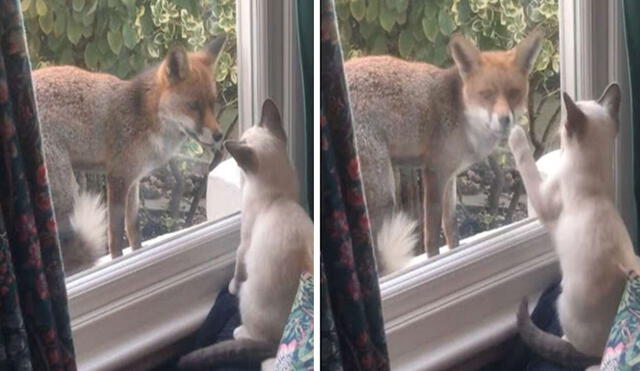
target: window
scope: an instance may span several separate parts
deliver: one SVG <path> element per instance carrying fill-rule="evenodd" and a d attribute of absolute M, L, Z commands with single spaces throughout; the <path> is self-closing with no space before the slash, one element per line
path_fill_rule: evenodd
<path fill-rule="evenodd" d="M 422 369 L 445 369 L 458 366 L 491 346 L 496 346 L 515 333 L 515 309 L 524 295 L 532 299 L 559 276 L 557 260 L 547 233 L 535 219 L 529 218 L 469 237 L 457 252 L 443 255 L 436 259 L 428 259 L 423 255 L 414 258 L 410 267 L 383 277 L 380 284 L 387 337 L 392 367 L 399 370 Z M 575 0 L 559 1 L 558 23 L 560 56 L 560 87 L 578 99 L 591 99 L 597 96 L 610 81 L 620 81 L 623 92 L 628 92 L 625 49 L 620 5 L 616 2 L 593 4 Z M 632 193 L 632 182 L 629 176 L 631 154 L 628 131 L 630 127 L 629 95 L 625 93 L 622 101 L 620 122 L 622 123 L 616 150 L 616 202 L 632 236 L 636 233 L 632 207 L 629 198 Z"/>
<path fill-rule="evenodd" d="M 393 206 L 418 222 L 418 241 L 412 255 L 428 252 L 429 257 L 435 257 L 450 250 L 446 244 L 472 245 L 471 237 L 528 218 L 526 196 L 507 144 L 508 126 L 494 131 L 483 115 L 501 115 L 500 110 L 505 109 L 506 124 L 526 125 L 533 142 L 536 158 L 557 147 L 556 133 L 560 115 L 560 62 L 557 0 L 515 1 L 479 1 L 469 0 L 384 2 L 384 1 L 336 1 L 342 43 L 350 92 L 356 128 L 356 138 L 374 238 L 378 247 L 378 264 L 386 272 L 397 270 L 389 264 L 383 241 L 377 241 L 385 218 Z M 447 72 L 426 72 L 425 67 L 386 59 L 365 58 L 374 55 L 391 55 L 405 61 L 427 63 L 442 69 L 455 65 L 447 46 L 453 35 L 459 33 L 483 51 L 515 49 L 537 26 L 543 33 L 539 53 L 528 77 L 530 85 L 528 99 L 524 99 L 524 87 L 509 78 L 481 84 L 470 77 L 465 98 L 460 90 L 447 96 L 460 80 L 453 78 L 443 83 Z M 482 117 L 467 115 L 469 122 L 482 122 L 476 125 L 446 121 L 457 111 L 469 110 L 481 106 Z M 427 218 L 432 214 L 437 217 L 437 234 L 425 237 L 425 206 Z M 390 161 L 392 167 L 380 166 L 380 161 Z M 370 94 L 368 90 L 374 85 L 379 94 Z M 478 74 L 487 74 L 478 67 Z M 460 61 L 458 70 L 463 73 Z M 508 68 L 501 74 L 508 75 Z M 410 102 L 405 105 L 396 101 Z"/>
<path fill-rule="evenodd" d="M 173 355 L 186 335 L 191 333 L 204 318 L 218 292 L 231 278 L 239 236 L 240 219 L 232 199 L 234 191 L 204 196 L 197 205 L 193 226 L 184 223 L 192 201 L 192 182 L 207 174 L 212 156 L 191 141 L 177 154 L 178 170 L 193 173 L 185 177 L 187 196 L 182 198 L 178 219 L 170 219 L 169 209 L 156 210 L 159 202 L 141 194 L 141 215 L 147 206 L 155 220 L 174 220 L 160 228 L 149 228 L 142 248 L 113 261 L 84 271 L 67 279 L 70 312 L 79 369 L 129 369 L 138 364 L 148 367 Z M 34 69 L 41 67 L 37 59 L 41 48 L 48 49 L 57 34 L 73 60 L 60 59 L 58 51 L 50 55 L 58 64 L 76 60 L 78 65 L 85 66 L 85 47 L 94 39 L 106 38 L 106 51 L 99 48 L 99 53 L 113 53 L 112 46 L 121 51 L 114 64 L 104 70 L 120 75 L 117 67 L 124 60 L 132 61 L 144 56 L 148 62 L 159 61 L 170 45 L 169 34 L 190 49 L 197 49 L 222 31 L 227 34 L 225 76 L 218 81 L 218 121 L 230 124 L 237 120 L 231 135 L 237 135 L 258 119 L 261 103 L 269 96 L 278 104 L 285 122 L 291 158 L 304 185 L 304 126 L 293 124 L 302 122 L 302 109 L 293 2 L 215 0 L 159 1 L 78 1 L 72 4 L 62 1 L 31 0 L 22 2 Z M 95 30 L 75 34 L 74 27 L 88 23 L 95 27 L 100 9 L 107 17 L 107 31 L 97 36 Z M 136 33 L 133 49 L 128 47 L 131 35 L 125 36 L 126 20 L 137 33 L 144 22 L 149 28 L 145 38 Z M 157 186 L 160 178 L 172 173 L 170 168 L 164 168 L 144 180 L 152 186 Z M 221 170 L 218 183 L 235 184 L 235 179 L 225 177 L 225 169 L 232 167 L 225 161 L 215 169 Z M 169 207 L 171 194 L 166 194 L 166 187 L 160 187 L 163 207 Z M 231 201 L 206 211 L 212 199 Z M 63 15 L 66 27 L 55 28 L 58 13 Z M 108 34 L 117 24 L 123 31 L 121 35 Z M 157 51 L 149 45 L 157 41 L 161 44 Z M 48 22 L 53 16 L 54 28 L 50 30 Z M 68 13 L 75 24 L 69 27 Z M 210 210 L 219 215 L 212 219 Z M 34 43 L 33 33 L 40 35 Z M 98 69 L 102 66 L 100 57 L 97 62 Z M 146 22 L 144 17 L 151 17 L 151 23 Z"/>
<path fill-rule="evenodd" d="M 131 79 L 161 62 L 175 45 L 181 45 L 192 51 L 202 51 L 208 42 L 223 34 L 227 35 L 226 44 L 218 53 L 214 77 L 218 92 L 215 102 L 198 102 L 199 105 L 213 105 L 211 112 L 216 116 L 213 124 L 225 138 L 238 137 L 238 76 L 236 59 L 236 5 L 234 0 L 213 1 L 193 0 L 176 3 L 168 1 L 146 1 L 140 2 L 87 0 L 74 2 L 70 7 L 66 1 L 38 0 L 22 2 L 32 64 L 34 71 L 56 65 L 74 65 L 87 70 L 112 74 L 122 79 Z M 149 174 L 138 170 L 143 177 L 139 182 L 139 206 L 137 210 L 139 237 L 144 247 L 153 245 L 159 236 L 210 220 L 218 220 L 238 211 L 237 194 L 228 195 L 210 200 L 207 217 L 206 193 L 209 168 L 220 163 L 225 157 L 221 139 L 212 146 L 202 144 L 196 136 L 187 138 L 168 163 L 152 164 L 155 159 L 138 160 L 132 149 L 125 149 L 124 162 L 130 161 L 133 169 L 141 161 L 141 168 L 156 168 Z M 106 192 L 105 162 L 114 160 L 116 154 L 109 154 L 98 160 L 100 144 L 111 140 L 106 131 L 88 130 L 83 139 L 93 144 L 77 156 L 86 158 L 72 160 L 72 165 L 81 193 L 101 194 L 104 201 Z M 67 197 L 57 194 L 68 191 L 57 188 L 58 164 L 50 164 L 48 168 L 58 217 L 64 233 L 65 221 L 71 212 L 61 202 Z M 112 104 L 114 98 L 103 92 L 104 97 L 93 100 L 91 94 L 85 94 L 89 107 L 86 112 Z M 52 114 L 48 114 L 48 105 L 39 102 L 45 143 L 53 137 L 48 129 Z M 67 273 L 75 273 L 96 263 L 94 258 L 80 265 L 70 258 L 64 260 Z M 213 175 L 211 183 L 214 188 L 226 180 L 235 184 L 233 169 L 218 169 L 225 176 Z M 125 115 L 114 120 L 130 120 L 129 128 L 133 132 L 144 129 L 139 128 Z M 52 152 L 49 162 L 65 156 Z M 96 162 L 100 162 L 99 166 L 79 167 L 84 163 Z M 110 260 L 105 247 L 101 261 Z M 158 111 L 145 111 L 144 115 L 158 115 Z M 75 253 L 63 248 L 63 255 Z M 123 246 L 131 246 L 124 236 Z M 125 136 L 117 141 L 128 143 Z M 115 131 L 123 132 L 128 128 L 122 127 Z M 168 140 L 167 133 L 160 140 Z"/>

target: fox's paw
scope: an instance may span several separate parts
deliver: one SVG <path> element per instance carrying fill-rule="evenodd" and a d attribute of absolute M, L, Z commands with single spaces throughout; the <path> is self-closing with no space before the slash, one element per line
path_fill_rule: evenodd
<path fill-rule="evenodd" d="M 527 136 L 523 128 L 519 126 L 514 126 L 509 137 L 509 146 L 511 150 L 514 154 L 518 153 L 529 148 Z"/>

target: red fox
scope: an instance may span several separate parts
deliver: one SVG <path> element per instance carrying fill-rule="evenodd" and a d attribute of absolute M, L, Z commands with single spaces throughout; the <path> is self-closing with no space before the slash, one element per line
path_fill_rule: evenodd
<path fill-rule="evenodd" d="M 455 63 L 450 69 L 442 69 L 422 62 L 409 62 L 389 56 L 372 56 L 353 59 L 344 64 L 354 118 L 355 134 L 372 231 L 378 231 L 377 252 L 386 270 L 398 270 L 406 261 L 416 240 L 412 236 L 415 223 L 395 222 L 395 218 L 407 219 L 401 213 L 391 214 L 395 205 L 395 187 L 392 166 L 405 165 L 421 168 L 424 187 L 425 248 L 429 257 L 439 253 L 441 224 L 449 247 L 456 247 L 458 242 L 455 218 L 456 190 L 456 175 L 470 165 L 488 156 L 500 140 L 506 137 L 515 121 L 525 111 L 529 87 L 528 76 L 539 53 L 543 36 L 537 29 L 511 50 L 482 52 L 461 35 L 454 35 L 450 41 L 449 49 Z M 392 242 L 393 246 L 382 246 L 381 241 Z"/>
<path fill-rule="evenodd" d="M 213 68 L 227 38 L 223 36 L 212 41 L 204 51 L 189 53 L 182 47 L 172 49 L 162 62 L 128 81 L 106 74 L 89 72 L 76 67 L 66 66 L 43 68 L 33 73 L 45 153 L 55 210 L 59 226 L 65 271 L 71 273 L 92 263 L 105 254 L 104 247 L 106 229 L 108 225 L 108 250 L 113 258 L 122 255 L 124 229 L 131 246 L 135 249 L 141 246 L 137 223 L 139 180 L 154 169 L 167 163 L 188 136 L 207 146 L 211 146 L 223 137 L 213 109 L 217 94 Z M 99 198 L 80 193 L 73 170 L 98 171 L 106 173 L 108 223 L 105 223 L 104 209 Z"/>

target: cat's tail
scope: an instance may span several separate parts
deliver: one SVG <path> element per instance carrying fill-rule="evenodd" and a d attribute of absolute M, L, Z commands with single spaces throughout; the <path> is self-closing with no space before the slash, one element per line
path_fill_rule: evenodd
<path fill-rule="evenodd" d="M 413 250 L 417 242 L 418 237 L 415 232 L 417 223 L 402 212 L 396 212 L 391 217 L 384 221 L 378 233 L 377 240 L 377 245 L 378 257 L 381 259 L 382 273 L 390 273 L 401 269 L 409 263 L 413 254 Z"/>
<path fill-rule="evenodd" d="M 65 270 L 67 274 L 71 274 L 88 267 L 94 264 L 98 259 L 106 254 L 106 235 L 107 231 L 106 212 L 105 206 L 100 195 L 88 193 L 81 193 L 75 198 L 73 210 L 69 218 L 73 237 L 67 242 L 69 246 L 66 247 L 63 256 L 65 264 Z"/>
<path fill-rule="evenodd" d="M 517 323 L 520 336 L 524 343 L 536 353 L 543 358 L 569 368 L 579 368 L 583 369 L 589 366 L 600 364 L 601 358 L 585 354 L 578 350 L 570 343 L 557 336 L 545 332 L 538 328 L 532 321 L 529 315 L 527 299 L 525 297 L 520 304 L 517 316 Z"/>
<path fill-rule="evenodd" d="M 275 357 L 277 350 L 277 344 L 263 341 L 248 339 L 235 339 L 220 342 L 207 347 L 196 350 L 181 357 L 178 363 L 178 370 L 185 371 L 210 370 L 214 367 L 228 366 L 239 367 L 249 367 L 253 365 L 258 365 L 264 360 L 268 358 Z"/>

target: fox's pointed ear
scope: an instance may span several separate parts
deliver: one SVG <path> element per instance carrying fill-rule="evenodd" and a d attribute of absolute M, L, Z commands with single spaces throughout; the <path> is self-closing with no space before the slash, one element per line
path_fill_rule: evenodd
<path fill-rule="evenodd" d="M 480 64 L 480 50 L 461 34 L 454 34 L 450 40 L 449 45 L 450 53 L 458 68 L 462 77 L 465 78 Z"/>
<path fill-rule="evenodd" d="M 278 109 L 274 102 L 268 97 L 264 102 L 262 108 L 261 118 L 259 126 L 267 128 L 272 134 L 280 139 L 285 142 L 287 139 L 285 131 L 283 127 L 282 120 Z"/>
<path fill-rule="evenodd" d="M 515 47 L 515 51 L 516 57 L 515 62 L 518 68 L 524 73 L 529 74 L 532 70 L 535 64 L 535 62 L 540 52 L 542 46 L 542 42 L 544 38 L 544 34 L 541 27 L 537 27 L 524 39 Z"/>
<path fill-rule="evenodd" d="M 226 44 L 227 38 L 227 34 L 222 34 L 214 39 L 210 42 L 206 46 L 204 50 L 205 61 L 210 65 L 215 66 L 220 56 L 223 49 Z"/>
<path fill-rule="evenodd" d="M 610 116 L 617 122 L 619 111 L 621 96 L 621 91 L 619 85 L 614 82 L 607 86 L 601 96 L 597 101 L 599 104 L 605 108 Z"/>
<path fill-rule="evenodd" d="M 255 153 L 247 144 L 240 141 L 234 140 L 226 140 L 224 143 L 224 147 L 235 160 L 241 168 L 247 172 L 255 172 L 258 166 L 258 162 L 257 157 Z"/>
<path fill-rule="evenodd" d="M 170 83 L 174 84 L 183 80 L 186 78 L 189 67 L 189 62 L 186 50 L 181 46 L 176 46 L 169 52 L 165 59 L 165 63 L 166 75 Z"/>
<path fill-rule="evenodd" d="M 568 135 L 571 137 L 577 134 L 579 135 L 583 129 L 585 125 L 587 118 L 583 111 L 580 110 L 580 109 L 569 95 L 565 92 L 563 92 L 563 98 L 565 106 L 566 112 L 566 118 L 565 127 Z"/>

